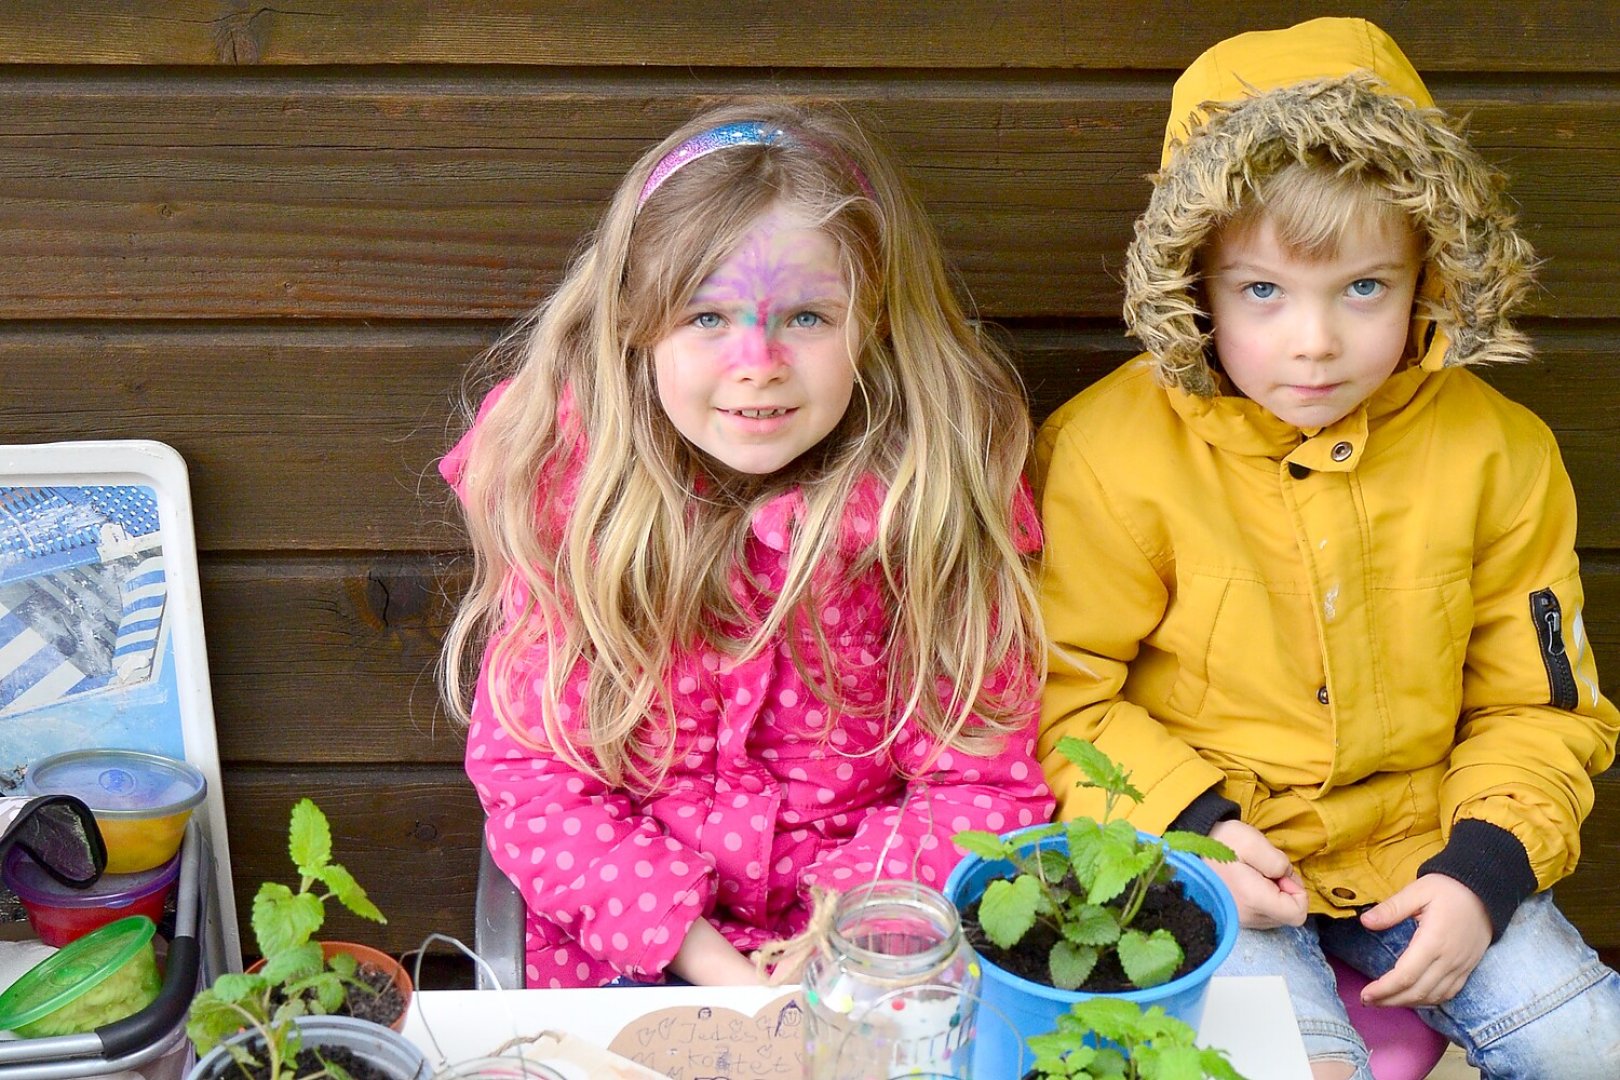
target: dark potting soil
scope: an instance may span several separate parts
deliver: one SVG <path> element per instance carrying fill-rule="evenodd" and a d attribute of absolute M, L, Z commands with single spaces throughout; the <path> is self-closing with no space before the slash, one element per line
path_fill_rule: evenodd
<path fill-rule="evenodd" d="M 393 1074 L 347 1048 L 332 1046 L 306 1047 L 296 1056 L 296 1068 L 290 1070 L 284 1062 L 284 1075 L 311 1076 L 326 1070 L 328 1076 L 340 1076 L 345 1073 L 354 1080 L 396 1080 Z M 244 1076 L 253 1080 L 269 1080 L 270 1072 L 268 1064 L 245 1066 L 231 1064 L 221 1075 L 222 1080 L 236 1080 Z M 332 1066 L 344 1071 L 339 1074 Z"/>
<path fill-rule="evenodd" d="M 333 1015 L 348 1016 L 388 1026 L 401 1016 L 405 1009 L 405 1002 L 389 971 L 370 965 L 361 964 L 356 971 L 355 978 L 358 984 L 348 983 L 345 1003 Z M 278 992 L 272 991 L 272 1004 L 278 1004 L 282 1000 Z"/>
<path fill-rule="evenodd" d="M 388 1026 L 400 1017 L 405 1009 L 405 1002 L 388 971 L 369 965 L 360 965 L 355 976 L 362 986 L 348 985 L 345 1006 L 338 1010 L 340 1015 L 346 1015 Z"/>
<path fill-rule="evenodd" d="M 1131 928 L 1150 934 L 1159 927 L 1168 930 L 1183 947 L 1184 961 L 1171 978 L 1179 978 L 1195 969 L 1213 954 L 1217 942 L 1213 916 L 1186 897 L 1180 881 L 1152 884 Z M 1060 939 L 1056 931 L 1038 922 L 1012 950 L 1004 950 L 987 939 L 978 921 L 978 901 L 973 902 L 961 913 L 965 936 L 980 954 L 1001 968 L 1030 981 L 1050 986 L 1049 958 L 1052 946 Z M 1126 977 L 1112 949 L 1103 955 L 1080 990 L 1096 993 L 1109 993 L 1138 989 Z"/>

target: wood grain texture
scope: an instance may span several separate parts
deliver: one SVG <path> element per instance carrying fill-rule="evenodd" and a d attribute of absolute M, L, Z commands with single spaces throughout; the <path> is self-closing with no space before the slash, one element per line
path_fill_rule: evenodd
<path fill-rule="evenodd" d="M 157 439 L 171 444 L 188 460 L 199 549 L 205 552 L 442 551 L 461 546 L 453 504 L 433 465 L 460 431 L 457 407 L 467 373 L 504 327 L 499 323 L 53 324 L 0 322 L 0 368 L 7 386 L 27 390 L 0 394 L 0 432 L 18 442 L 120 437 Z M 1613 447 L 1620 434 L 1620 374 L 1609 361 L 1620 349 L 1620 322 L 1530 322 L 1543 356 L 1533 365 L 1486 372 L 1492 382 L 1539 413 L 1557 433 L 1580 500 L 1580 543 L 1588 548 L 1620 548 L 1620 498 Z M 1028 385 L 1037 420 L 1132 353 L 1117 323 L 1066 321 L 1015 322 L 1001 333 Z"/>
<path fill-rule="evenodd" d="M 514 318 L 543 297 L 637 155 L 711 97 L 764 91 L 831 98 L 883 132 L 911 171 L 966 285 L 986 317 L 1116 317 L 1122 259 L 1156 164 L 1170 79 L 1124 77 L 1025 82 L 973 73 L 955 79 L 906 82 L 871 75 L 788 77 L 454 72 L 439 76 L 286 71 L 257 77 L 219 73 L 121 71 L 35 75 L 23 69 L 0 74 L 0 248 L 15 254 L 0 267 L 0 319 L 295 318 L 381 319 Z M 1609 259 L 1620 224 L 1614 177 L 1620 173 L 1620 99 L 1584 84 L 1468 82 L 1441 100 L 1471 115 L 1483 151 L 1511 171 L 1527 231 L 1547 261 L 1533 310 L 1563 318 L 1607 316 L 1614 310 Z"/>
<path fill-rule="evenodd" d="M 1554 892 L 1560 908 L 1581 931 L 1589 944 L 1598 949 L 1620 949 L 1620 921 L 1615 918 L 1616 911 L 1620 911 L 1620 770 L 1612 770 L 1596 779 L 1596 807 L 1582 829 L 1582 858 L 1577 870 L 1569 879 L 1555 886 Z"/>
<path fill-rule="evenodd" d="M 784 67 L 1179 68 L 1210 43 L 1243 30 L 1281 26 L 1316 15 L 1344 13 L 1344 5 L 1313 0 L 1259 0 L 1241 5 L 1145 0 L 1104 5 L 1084 0 L 1014 0 L 993 5 L 895 0 L 762 0 L 744 5 L 708 0 L 669 0 L 656 4 L 563 0 L 541 3 L 458 0 L 397 0 L 386 5 L 357 5 L 341 0 L 307 0 L 283 10 L 239 0 L 104 0 L 63 5 L 51 0 L 9 0 L 0 10 L 0 57 L 18 63 L 231 65 L 328 64 L 694 65 Z M 1388 0 L 1359 3 L 1355 11 L 1390 30 L 1422 70 L 1456 68 L 1543 71 L 1620 70 L 1614 7 L 1601 0 L 1515 4 L 1433 0 L 1417 5 Z"/>
<path fill-rule="evenodd" d="M 333 826 L 333 858 L 350 870 L 389 920 L 385 927 L 369 923 L 330 903 L 323 937 L 361 942 L 394 954 L 417 947 L 431 930 L 452 933 L 470 944 L 482 812 L 472 788 L 458 768 L 415 769 L 379 766 L 363 770 L 299 769 L 274 770 L 226 769 L 223 777 L 234 890 L 245 953 L 255 952 L 249 920 L 252 897 L 262 881 L 298 885 L 287 852 L 287 829 L 291 806 L 302 797 L 315 799 Z"/>

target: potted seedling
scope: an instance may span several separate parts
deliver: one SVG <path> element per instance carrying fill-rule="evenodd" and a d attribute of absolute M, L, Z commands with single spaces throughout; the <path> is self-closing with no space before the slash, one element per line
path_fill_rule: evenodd
<path fill-rule="evenodd" d="M 1197 1047 L 1193 1026 L 1167 1014 L 1159 1005 L 1144 1010 L 1134 1003 L 1112 997 L 1094 997 L 1075 1002 L 1058 1020 L 1056 1031 L 1028 1039 L 1035 1061 L 1025 1080 L 1243 1080 L 1222 1050 Z"/>
<path fill-rule="evenodd" d="M 954 840 L 969 854 L 948 879 L 945 892 L 958 908 L 985 963 L 982 995 L 993 1021 L 981 1026 L 975 1053 L 975 1072 L 992 1076 L 1021 1076 L 1029 1066 L 1026 1039 L 1052 1031 L 1072 1003 L 1097 994 L 1111 994 L 1142 1007 L 1156 1005 L 1192 1026 L 1198 1024 L 1209 979 L 1235 943 L 1239 920 L 1229 891 L 1202 859 L 1230 860 L 1235 856 L 1227 847 L 1200 834 L 1171 831 L 1161 838 L 1141 833 L 1114 813 L 1124 800 L 1141 801 L 1126 772 L 1088 741 L 1065 737 L 1057 749 L 1083 771 L 1081 785 L 1103 791 L 1104 816 L 1035 827 L 1001 837 L 977 830 L 958 834 Z"/>
<path fill-rule="evenodd" d="M 398 962 L 363 946 L 312 940 L 324 924 L 326 900 L 336 900 L 354 914 L 380 923 L 387 921 L 348 871 L 331 859 L 331 833 L 326 817 L 310 799 L 303 799 L 292 809 L 288 850 L 300 876 L 297 889 L 271 881 L 261 885 L 254 899 L 251 922 L 262 960 L 244 974 L 223 974 L 193 999 L 186 1030 L 201 1058 L 188 1080 L 234 1080 L 235 1075 L 262 1080 L 367 1080 L 406 1080 L 428 1074 L 424 1055 L 388 1025 L 401 1025 L 411 986 Z M 377 1013 L 378 998 L 387 1006 Z"/>

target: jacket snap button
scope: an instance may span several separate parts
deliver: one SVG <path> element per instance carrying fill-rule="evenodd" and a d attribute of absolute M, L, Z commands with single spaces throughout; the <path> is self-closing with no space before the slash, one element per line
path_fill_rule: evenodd
<path fill-rule="evenodd" d="M 1297 463 L 1289 463 L 1288 467 L 1291 477 L 1297 480 L 1303 480 L 1309 476 L 1311 471 L 1307 466 Z"/>
<path fill-rule="evenodd" d="M 1331 450 L 1331 457 L 1336 462 L 1342 462 L 1348 459 L 1353 453 L 1353 447 L 1351 443 L 1347 441 L 1342 441 L 1335 444 Z"/>
<path fill-rule="evenodd" d="M 1325 706 L 1329 704 L 1330 700 L 1328 687 L 1324 686 L 1318 689 L 1316 696 L 1319 703 Z"/>
<path fill-rule="evenodd" d="M 1354 901 L 1358 895 L 1354 890 L 1347 887 L 1340 886 L 1330 890 L 1332 895 L 1336 898 L 1348 901 Z"/>

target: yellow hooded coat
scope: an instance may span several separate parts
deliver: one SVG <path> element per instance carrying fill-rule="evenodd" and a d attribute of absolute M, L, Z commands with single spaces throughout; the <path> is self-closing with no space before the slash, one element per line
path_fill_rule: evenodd
<path fill-rule="evenodd" d="M 1102 809 L 1054 747 L 1065 734 L 1088 738 L 1129 769 L 1146 798 L 1131 816 L 1139 827 L 1159 832 L 1208 790 L 1222 794 L 1289 856 L 1305 880 L 1313 911 L 1347 915 L 1404 888 L 1466 818 L 1499 826 L 1523 845 L 1538 889 L 1572 872 L 1596 774 L 1612 762 L 1620 716 L 1601 692 L 1582 623 L 1573 493 L 1550 430 L 1531 413 L 1495 392 L 1462 365 L 1527 357 L 1527 344 L 1505 319 L 1528 285 L 1530 256 L 1499 196 L 1500 180 L 1443 118 L 1394 42 L 1363 20 L 1327 19 L 1225 41 L 1199 59 L 1177 83 L 1164 168 L 1131 248 L 1125 317 L 1148 350 L 1065 405 L 1041 428 L 1035 474 L 1048 539 L 1042 589 L 1052 653 L 1039 748 L 1064 818 Z M 1409 358 L 1368 401 L 1327 429 L 1301 432 L 1230 391 L 1209 364 L 1195 296 L 1196 252 L 1231 212 L 1245 181 L 1295 156 L 1323 153 L 1380 170 L 1431 241 Z"/>

